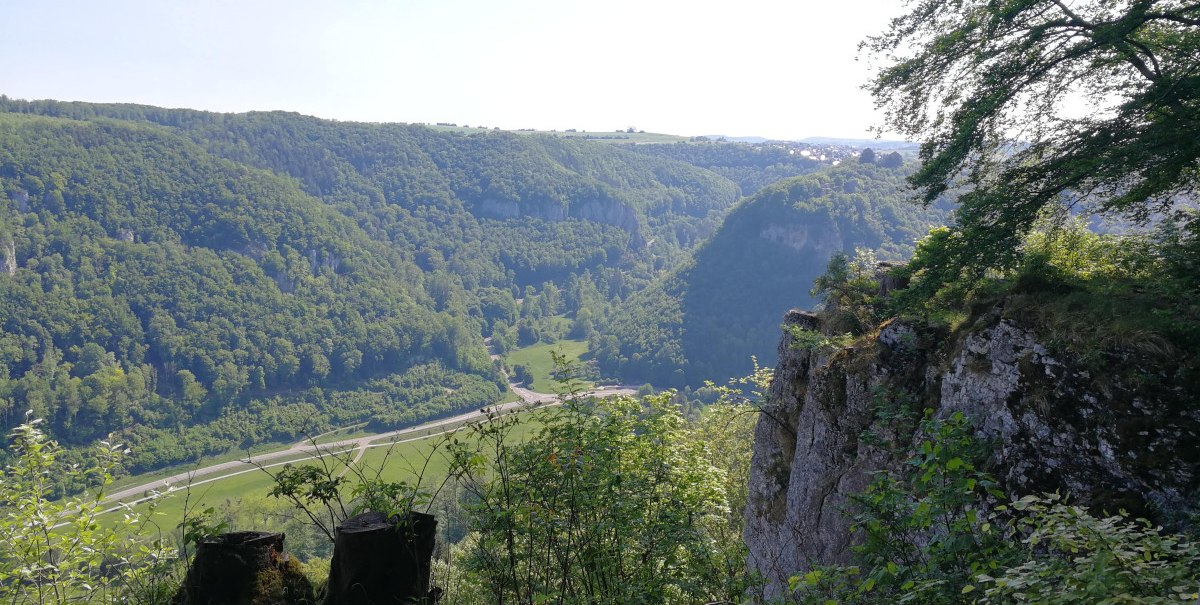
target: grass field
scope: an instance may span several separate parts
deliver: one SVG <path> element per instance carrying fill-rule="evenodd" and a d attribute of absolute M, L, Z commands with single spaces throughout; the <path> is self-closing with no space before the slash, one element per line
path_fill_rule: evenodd
<path fill-rule="evenodd" d="M 542 324 L 549 329 L 565 335 L 570 331 L 572 320 L 564 315 L 545 317 L 542 320 Z"/>
<path fill-rule="evenodd" d="M 378 477 L 387 481 L 406 481 L 411 483 L 421 476 L 423 486 L 434 490 L 445 479 L 449 463 L 445 448 L 447 435 L 424 438 L 418 441 L 405 442 L 369 449 L 357 465 L 368 477 Z M 519 443 L 535 433 L 542 424 L 536 419 L 536 412 L 523 414 L 522 422 L 515 427 L 509 436 L 512 442 Z M 471 431 L 464 430 L 455 435 L 464 442 L 472 442 Z"/>
<path fill-rule="evenodd" d="M 582 340 L 570 340 L 564 339 L 551 344 L 540 343 L 513 350 L 507 355 L 505 360 L 509 367 L 520 365 L 528 367 L 533 377 L 532 383 L 528 388 L 538 392 L 553 393 L 559 385 L 552 377 L 553 364 L 551 351 L 562 353 L 568 361 L 580 361 L 587 352 L 587 342 Z M 592 386 L 589 382 L 586 387 Z"/>
<path fill-rule="evenodd" d="M 244 469 L 232 471 L 237 474 L 223 476 L 210 481 L 207 477 L 198 479 L 196 484 L 189 486 L 178 485 L 178 490 L 163 497 L 158 501 L 155 512 L 155 521 L 161 528 L 168 529 L 176 527 L 184 517 L 185 513 L 190 511 L 192 515 L 208 507 L 215 507 L 227 500 L 235 501 L 243 496 L 252 495 L 263 496 L 267 494 L 273 484 L 272 479 L 262 470 L 246 465 Z M 269 470 L 277 471 L 285 464 L 304 463 L 308 458 L 289 461 L 271 461 Z M 145 511 L 148 507 L 145 503 L 134 506 L 135 510 Z M 111 514 L 112 520 L 116 520 L 117 514 Z"/>
<path fill-rule="evenodd" d="M 249 450 L 242 450 L 230 451 L 220 455 L 202 458 L 192 463 L 171 466 L 146 473 L 122 476 L 110 486 L 110 491 L 115 491 L 125 487 L 150 482 L 194 469 L 230 461 L 244 459 L 250 454 L 256 454 L 285 449 L 292 443 L 274 442 L 269 442 L 257 445 Z"/>
<path fill-rule="evenodd" d="M 113 491 L 128 486 L 140 484 L 164 478 L 194 469 L 230 461 L 244 459 L 250 454 L 259 454 L 284 449 L 290 446 L 292 442 L 267 442 L 255 446 L 248 450 L 231 451 L 217 456 L 205 457 L 195 462 L 184 465 L 176 465 L 141 474 L 124 476 L 117 479 L 109 489 Z M 366 423 L 359 423 L 354 425 L 337 429 L 315 436 L 317 444 L 323 444 L 335 441 L 360 437 L 369 434 L 365 429 Z M 515 401 L 519 399 L 514 394 L 508 393 L 512 398 L 501 402 Z"/>
<path fill-rule="evenodd" d="M 630 133 L 624 131 L 606 132 L 559 132 L 535 131 L 535 133 L 570 138 L 579 138 L 608 143 L 621 144 L 673 143 L 688 140 L 688 137 L 677 135 L 644 132 Z"/>
<path fill-rule="evenodd" d="M 389 481 L 406 481 L 413 484 L 420 475 L 422 488 L 434 490 L 445 480 L 449 462 L 444 452 L 446 435 L 416 436 L 405 442 L 373 444 L 355 465 L 368 477 L 377 477 Z M 154 518 L 157 525 L 165 530 L 177 527 L 187 511 L 195 512 L 250 496 L 262 497 L 267 495 L 273 486 L 273 479 L 264 471 L 248 465 L 235 473 L 210 481 L 201 478 L 196 485 L 171 493 L 158 502 Z M 521 413 L 522 421 L 509 436 L 519 442 L 533 433 L 540 424 L 537 419 L 537 411 Z M 346 467 L 342 462 L 352 460 L 356 452 L 351 452 L 327 457 L 325 463 L 338 472 Z M 266 470 L 276 472 L 282 469 L 284 464 L 322 464 L 309 457 L 289 462 L 272 461 Z M 458 434 L 459 439 L 468 440 L 471 432 L 463 428 Z M 109 514 L 109 520 L 115 523 L 118 514 Z M 145 510 L 148 505 L 142 504 L 134 508 Z"/>

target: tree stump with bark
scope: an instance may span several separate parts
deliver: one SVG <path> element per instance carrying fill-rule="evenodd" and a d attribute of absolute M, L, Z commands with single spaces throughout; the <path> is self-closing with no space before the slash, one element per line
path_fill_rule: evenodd
<path fill-rule="evenodd" d="M 283 552 L 284 535 L 264 532 L 236 532 L 223 534 L 202 540 L 198 543 L 195 557 L 183 584 L 173 601 L 178 605 L 310 605 L 315 602 L 312 585 L 300 570 L 298 563 Z"/>
<path fill-rule="evenodd" d="M 437 520 L 431 515 L 414 512 L 388 517 L 382 513 L 368 512 L 348 519 L 337 527 L 325 605 L 434 604 L 442 591 L 430 588 L 430 575 Z"/>
<path fill-rule="evenodd" d="M 877 264 L 875 278 L 880 283 L 879 296 L 885 296 L 894 291 L 901 290 L 908 288 L 911 279 L 907 276 L 899 277 L 892 275 L 895 270 L 904 266 L 905 263 L 894 261 L 882 261 Z"/>

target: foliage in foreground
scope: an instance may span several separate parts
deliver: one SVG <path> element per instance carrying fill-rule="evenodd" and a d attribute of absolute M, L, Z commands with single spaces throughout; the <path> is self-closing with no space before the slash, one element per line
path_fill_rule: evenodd
<path fill-rule="evenodd" d="M 902 473 L 881 473 L 856 501 L 855 522 L 864 539 L 854 567 L 816 567 L 792 578 L 793 600 L 802 603 L 1153 603 L 1194 602 L 1200 589 L 1200 544 L 1191 537 L 1166 533 L 1142 520 L 1084 509 L 1053 493 L 1009 499 L 981 469 L 987 450 L 971 434 L 965 417 L 940 418 L 926 417 L 917 434 L 922 436 Z M 1168 220 L 1153 233 L 1141 235 L 1098 235 L 1076 221 L 1048 216 L 1022 243 L 1019 259 L 1011 269 L 978 274 L 966 270 L 939 275 L 953 230 L 939 228 L 919 244 L 912 264 L 891 272 L 897 280 L 912 279 L 911 287 L 881 296 L 878 271 L 869 254 L 834 257 L 813 291 L 823 298 L 822 333 L 804 333 L 793 346 L 821 347 L 840 335 L 861 337 L 886 316 L 909 315 L 959 328 L 994 310 L 1047 336 L 1047 345 L 1081 364 L 1106 368 L 1104 380 L 1120 380 L 1143 390 L 1138 364 L 1150 363 L 1167 384 L 1196 384 L 1200 321 L 1196 305 L 1198 242 L 1194 228 L 1180 228 Z M 1114 354 L 1133 361 L 1113 371 Z M 892 449 L 903 450 L 910 444 L 894 443 Z"/>
<path fill-rule="evenodd" d="M 471 538 L 462 562 L 477 579 L 489 602 L 625 603 L 704 603 L 737 599 L 742 592 L 744 550 L 740 542 L 740 510 L 731 512 L 726 473 L 715 464 L 748 458 L 747 434 L 740 434 L 745 453 L 709 450 L 688 425 L 668 393 L 640 399 L 617 398 L 594 402 L 570 399 L 561 409 L 548 413 L 543 429 L 528 442 L 512 445 L 506 438 L 514 423 L 504 419 L 477 427 L 473 442 L 454 444 L 452 467 L 468 497 Z M 724 424 L 710 421 L 699 431 L 714 437 L 730 426 L 750 427 L 730 412 Z"/>
<path fill-rule="evenodd" d="M 112 472 L 126 448 L 103 442 L 84 465 L 62 463 L 62 448 L 43 433 L 40 419 L 17 426 L 11 433 L 13 459 L 0 476 L 0 570 L 0 601 L 13 604 L 157 602 L 164 572 L 169 571 L 173 553 L 165 547 L 161 536 L 152 537 L 154 528 L 147 524 L 147 517 L 126 508 L 114 524 L 102 524 L 98 516 L 106 509 L 104 488 L 112 482 Z M 54 495 L 61 482 L 100 485 L 93 493 L 55 500 Z"/>
<path fill-rule="evenodd" d="M 1143 520 L 1131 520 L 1124 514 L 1100 517 L 1054 493 L 1009 500 L 996 488 L 996 481 L 977 467 L 984 453 L 961 413 L 943 420 L 927 416 L 920 429 L 925 436 L 902 473 L 881 473 L 857 500 L 856 528 L 864 533 L 865 541 L 856 551 L 857 567 L 818 567 L 790 579 L 794 602 L 813 605 L 914 603 L 934 605 L 964 603 L 1003 605 L 1026 603 L 1148 604 L 1191 603 L 1200 597 L 1200 543 L 1189 537 L 1167 533 Z"/>
<path fill-rule="evenodd" d="M 961 1 L 921 0 L 908 3 L 906 14 L 892 21 L 887 31 L 862 44 L 882 65 L 869 87 L 886 116 L 886 127 L 922 139 L 921 166 L 910 180 L 927 204 L 951 188 L 966 188 L 953 228 L 946 237 L 941 269 L 981 272 L 992 267 L 1010 268 L 1019 255 L 1020 243 L 1046 208 L 1075 207 L 1142 222 L 1156 214 L 1169 216 L 1200 186 L 1200 102 L 1200 80 L 1196 72 L 1200 46 L 1200 5 L 1186 0 L 1083 0 Z M 1081 116 L 1079 98 L 1088 100 Z"/>
<path fill-rule="evenodd" d="M 1151 367 L 1171 385 L 1200 385 L 1200 307 L 1194 303 L 1200 290 L 1200 222 L 1183 228 L 1168 220 L 1148 234 L 1095 234 L 1076 219 L 1048 216 L 1022 242 L 1019 258 L 1013 268 L 980 274 L 959 270 L 945 273 L 948 240 L 956 237 L 949 228 L 936 229 L 918 243 L 915 255 L 909 264 L 882 272 L 868 252 L 860 251 L 855 259 L 836 254 L 830 261 L 825 274 L 815 280 L 813 293 L 822 299 L 822 330 L 827 337 L 861 337 L 888 317 L 914 317 L 953 329 L 963 328 L 992 311 L 1038 332 L 1052 351 L 1097 371 L 1106 367 L 1105 376 L 1134 388 L 1149 387 L 1143 367 Z M 880 295 L 880 278 L 909 286 Z M 1111 366 L 1112 356 L 1132 356 L 1140 362 Z"/>

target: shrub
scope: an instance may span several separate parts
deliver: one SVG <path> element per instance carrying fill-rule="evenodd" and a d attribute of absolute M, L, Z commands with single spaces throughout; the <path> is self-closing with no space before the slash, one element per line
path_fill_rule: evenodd
<path fill-rule="evenodd" d="M 111 484 L 114 470 L 127 450 L 121 445 L 102 442 L 84 464 L 65 464 L 59 459 L 64 450 L 41 431 L 42 420 L 32 420 L 13 429 L 10 434 L 13 459 L 0 476 L 0 542 L 6 546 L 0 556 L 0 601 L 16 604 L 103 603 L 124 600 L 123 596 L 166 592 L 155 578 L 157 570 L 171 561 L 173 555 L 162 542 L 138 537 L 147 531 L 147 517 L 126 507 L 113 523 L 101 523 L 100 517 L 110 505 L 105 500 L 105 488 Z M 98 485 L 92 493 L 55 499 L 61 485 Z"/>
<path fill-rule="evenodd" d="M 1059 494 L 1027 496 L 1007 502 L 994 480 L 976 466 L 985 453 L 961 413 L 940 421 L 927 412 L 916 451 L 906 464 L 906 474 L 881 473 L 856 500 L 855 527 L 862 532 L 863 542 L 855 551 L 855 566 L 817 566 L 790 579 L 794 602 L 816 605 L 908 603 L 933 605 L 967 603 L 998 605 L 1029 603 L 1052 605 L 1072 603 L 1111 604 L 1195 603 L 1200 597 L 1200 544 L 1124 514 L 1098 518 L 1081 506 L 1068 504 Z"/>

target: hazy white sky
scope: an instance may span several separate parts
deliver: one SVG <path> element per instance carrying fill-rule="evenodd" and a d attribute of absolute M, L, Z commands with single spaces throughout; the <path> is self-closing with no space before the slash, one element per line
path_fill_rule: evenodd
<path fill-rule="evenodd" d="M 319 0 L 0 0 L 0 92 L 11 97 L 136 103 L 226 111 L 282 109 L 342 120 L 455 123 L 516 128 L 610 130 L 632 126 L 651 131 L 684 134 L 756 135 L 783 138 L 810 136 L 867 136 L 867 129 L 878 122 L 868 95 L 858 88 L 869 76 L 864 63 L 856 60 L 858 40 L 883 28 L 902 8 L 900 0 L 601 0 Z"/>

